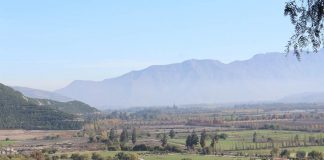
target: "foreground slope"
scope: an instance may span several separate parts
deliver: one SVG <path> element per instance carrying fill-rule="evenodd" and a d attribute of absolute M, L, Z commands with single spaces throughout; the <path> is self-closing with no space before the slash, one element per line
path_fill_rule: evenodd
<path fill-rule="evenodd" d="M 2 84 L 0 84 L 0 129 L 79 129 L 82 127 L 82 123 L 78 120 L 76 116 L 58 110 L 51 107 L 38 105 L 39 100 L 26 97 L 22 94 L 14 90 L 13 89 Z"/>
<path fill-rule="evenodd" d="M 57 93 L 97 106 L 138 106 L 161 105 L 179 104 L 210 103 L 243 102 L 276 100 L 282 97 L 293 94 L 312 91 L 313 92 L 324 91 L 324 87 L 321 82 L 324 82 L 324 53 L 303 55 L 300 63 L 294 55 L 286 56 L 281 53 L 268 53 L 257 55 L 247 60 L 241 61 L 237 61 L 227 64 L 214 60 L 190 60 L 180 63 L 166 65 L 152 66 L 139 71 L 134 71 L 118 77 L 101 81 L 75 81 L 66 87 L 57 91 Z"/>

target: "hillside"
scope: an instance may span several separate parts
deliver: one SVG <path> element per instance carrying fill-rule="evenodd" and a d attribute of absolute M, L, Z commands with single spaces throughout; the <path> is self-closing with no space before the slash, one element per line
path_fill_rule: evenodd
<path fill-rule="evenodd" d="M 34 105 L 42 106 L 46 106 L 62 111 L 66 113 L 75 114 L 85 114 L 89 113 L 98 112 L 98 110 L 97 109 L 79 101 L 71 101 L 71 99 L 64 96 L 62 96 L 58 94 L 46 91 L 23 87 L 13 87 L 13 89 L 20 92 L 24 94 L 25 99 L 28 97 L 30 103 Z"/>
<path fill-rule="evenodd" d="M 46 99 L 36 99 L 39 106 L 44 106 L 51 107 L 51 108 L 59 110 L 66 113 L 75 114 L 86 114 L 95 112 L 99 112 L 98 111 L 97 109 L 79 101 L 78 101 L 60 102 Z"/>
<path fill-rule="evenodd" d="M 15 90 L 20 92 L 26 96 L 31 98 L 44 99 L 49 99 L 61 102 L 65 102 L 72 101 L 72 99 L 61 95 L 56 93 L 42 90 L 35 89 L 31 88 L 24 87 L 20 87 L 14 86 L 16 87 L 11 87 Z"/>
<path fill-rule="evenodd" d="M 256 55 L 247 60 L 231 62 L 227 64 L 214 60 L 190 60 L 175 64 L 151 66 L 145 69 L 137 71 L 133 71 L 119 77 L 108 79 L 101 81 L 76 81 L 56 92 L 60 94 L 95 106 L 116 107 L 164 105 L 181 104 L 214 103 L 233 103 L 263 101 L 272 101 L 288 95 L 305 92 L 319 92 L 324 91 L 324 87 L 322 83 L 324 80 L 324 53 L 314 54 L 304 54 L 300 62 L 292 55 L 286 56 L 281 53 L 269 53 Z"/>
<path fill-rule="evenodd" d="M 0 84 L 0 129 L 80 129 L 82 126 L 82 122 L 78 121 L 76 116 L 61 111 L 53 108 L 53 107 L 37 105 L 40 101 L 38 100 L 26 97 L 22 94 L 14 90 L 13 89 L 2 84 Z"/>

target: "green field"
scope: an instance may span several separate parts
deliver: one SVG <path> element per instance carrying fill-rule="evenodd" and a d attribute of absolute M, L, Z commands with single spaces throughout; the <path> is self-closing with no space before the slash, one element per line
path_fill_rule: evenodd
<path fill-rule="evenodd" d="M 0 146 L 6 146 L 15 144 L 15 141 L 8 140 L 8 141 L 3 140 L 1 141 L 0 142 Z"/>
<path fill-rule="evenodd" d="M 239 145 L 251 146 L 260 145 L 258 146 L 267 145 L 271 144 L 263 141 L 269 138 L 274 139 L 274 145 L 280 148 L 280 150 L 286 149 L 290 150 L 292 154 L 296 153 L 298 151 L 302 151 L 309 152 L 313 150 L 323 152 L 324 150 L 324 146 L 309 146 L 293 147 L 281 148 L 281 142 L 290 140 L 297 135 L 301 138 L 299 140 L 301 144 L 304 139 L 308 139 L 309 136 L 322 137 L 322 133 L 316 133 L 293 131 L 286 131 L 264 130 L 246 130 L 244 131 L 237 131 L 217 132 L 220 133 L 225 133 L 228 135 L 227 139 L 219 141 L 216 146 L 216 150 L 226 153 L 230 152 L 233 154 L 224 154 L 227 155 L 245 155 L 246 157 L 216 156 L 212 155 L 207 155 L 191 154 L 187 153 L 183 154 L 178 153 L 160 154 L 147 151 L 139 152 L 125 151 L 128 153 L 135 153 L 139 155 L 139 157 L 145 160 L 180 160 L 185 158 L 189 158 L 193 160 L 225 160 L 236 159 L 240 160 L 249 159 L 248 157 L 252 157 L 256 154 L 261 155 L 270 155 L 271 147 L 266 149 L 237 149 L 236 151 L 234 146 Z M 176 137 L 172 139 L 168 138 L 168 144 L 180 146 L 183 149 L 187 148 L 185 146 L 186 136 L 191 133 L 178 133 Z M 123 151 L 98 151 L 96 152 L 106 157 L 107 156 L 114 157 L 118 153 Z M 253 144 L 252 140 L 253 134 L 255 131 L 257 134 L 257 138 L 261 141 Z M 76 152 L 82 154 L 86 154 L 90 155 L 94 152 L 86 151 L 82 152 Z M 146 137 L 139 138 L 140 143 L 146 141 Z M 206 146 L 210 146 L 210 138 L 206 141 Z M 196 151 L 200 149 L 199 143 L 196 147 Z M 207 134 L 211 135 L 215 133 L 209 132 Z M 200 132 L 196 133 L 200 136 Z M 132 145 L 129 141 L 128 145 Z M 160 145 L 158 142 L 156 145 Z M 157 141 L 159 139 L 154 139 Z"/>
<path fill-rule="evenodd" d="M 127 153 L 136 153 L 140 156 L 139 157 L 145 160 L 180 160 L 185 158 L 189 158 L 193 160 L 216 160 L 214 159 L 221 160 L 234 160 L 232 159 L 239 160 L 246 160 L 250 158 L 242 157 L 230 157 L 222 156 L 224 157 L 218 156 L 207 155 L 189 154 L 182 154 L 174 153 L 158 155 L 156 154 L 151 154 L 147 152 L 124 152 Z M 108 156 L 113 157 L 118 153 L 121 151 L 99 151 L 98 153 L 105 157 Z M 78 152 L 76 153 L 82 154 L 86 154 L 90 155 L 94 152 L 85 151 L 87 152 Z M 73 153 L 67 153 L 70 155 Z"/>

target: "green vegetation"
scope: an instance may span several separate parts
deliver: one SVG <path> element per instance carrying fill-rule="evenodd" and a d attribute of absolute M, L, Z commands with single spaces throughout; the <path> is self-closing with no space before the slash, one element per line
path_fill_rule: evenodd
<path fill-rule="evenodd" d="M 0 128 L 3 129 L 20 129 L 18 128 L 25 129 L 60 129 L 58 130 L 67 129 L 79 129 L 82 127 L 82 123 L 76 120 L 76 116 L 57 110 L 53 109 L 52 107 L 40 105 L 40 101 L 36 100 L 37 99 L 28 98 L 24 96 L 20 93 L 4 85 L 0 84 Z"/>

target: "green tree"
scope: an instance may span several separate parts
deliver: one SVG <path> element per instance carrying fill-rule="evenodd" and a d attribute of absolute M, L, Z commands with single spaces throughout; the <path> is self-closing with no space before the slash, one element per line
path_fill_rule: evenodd
<path fill-rule="evenodd" d="M 164 147 L 167 145 L 167 141 L 168 141 L 166 133 L 163 133 L 162 139 L 160 140 L 161 142 L 161 146 Z"/>
<path fill-rule="evenodd" d="M 297 151 L 296 154 L 296 158 L 299 160 L 301 160 L 305 159 L 306 153 L 305 151 Z"/>
<path fill-rule="evenodd" d="M 200 140 L 200 144 L 203 149 L 206 145 L 207 134 L 205 128 L 201 133 Z"/>
<path fill-rule="evenodd" d="M 169 133 L 170 138 L 173 139 L 175 137 L 176 133 L 172 128 Z"/>
<path fill-rule="evenodd" d="M 108 137 L 111 142 L 115 142 L 116 138 L 116 129 L 115 128 L 111 128 L 109 134 L 109 136 Z"/>
<path fill-rule="evenodd" d="M 193 130 L 191 134 L 187 136 L 186 143 L 186 147 L 189 149 L 194 149 L 195 147 L 199 142 L 199 138 L 194 130 Z"/>
<path fill-rule="evenodd" d="M 286 149 L 285 149 L 281 151 L 280 156 L 280 157 L 285 158 L 289 158 L 290 154 L 290 151 Z"/>
<path fill-rule="evenodd" d="M 252 139 L 253 143 L 256 143 L 257 141 L 257 133 L 255 132 L 254 131 Z"/>
<path fill-rule="evenodd" d="M 290 49 L 292 47 L 297 58 L 300 58 L 300 52 L 305 48 L 309 46 L 313 47 L 313 51 L 317 52 L 319 48 L 323 45 L 323 33 L 322 35 L 323 28 L 324 6 L 323 0 L 290 0 L 285 4 L 284 15 L 289 16 L 291 20 L 291 22 L 294 26 L 294 33 L 288 42 L 287 47 L 287 53 Z"/>
<path fill-rule="evenodd" d="M 308 153 L 308 159 L 311 160 L 322 160 L 323 158 L 323 153 L 321 152 L 316 151 L 312 151 Z"/>
<path fill-rule="evenodd" d="M 132 138 L 131 136 L 132 142 L 135 146 L 137 139 L 137 137 L 136 128 L 133 128 L 132 133 Z"/>
<path fill-rule="evenodd" d="M 213 151 L 214 152 L 215 152 L 216 146 L 220 138 L 220 137 L 217 133 L 217 131 L 214 136 L 212 136 L 210 147 L 212 147 Z"/>
<path fill-rule="evenodd" d="M 271 151 L 270 153 L 272 157 L 277 157 L 279 154 L 279 148 L 278 147 L 274 147 Z"/>
<path fill-rule="evenodd" d="M 124 128 L 121 133 L 120 138 L 120 142 L 122 145 L 126 145 L 124 144 L 128 143 L 129 139 L 128 130 L 125 128 Z"/>

